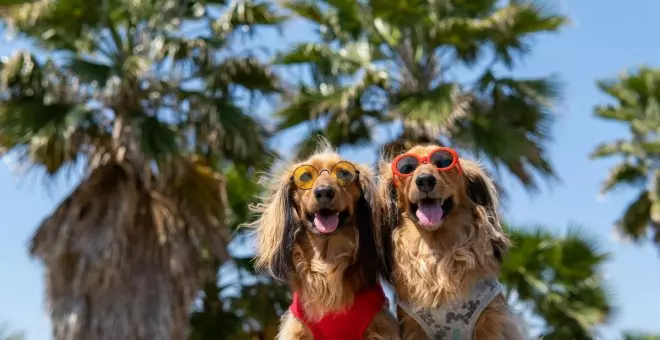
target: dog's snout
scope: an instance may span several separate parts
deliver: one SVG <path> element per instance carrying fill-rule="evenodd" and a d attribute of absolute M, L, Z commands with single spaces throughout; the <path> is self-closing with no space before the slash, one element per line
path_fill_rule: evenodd
<path fill-rule="evenodd" d="M 431 191 L 436 187 L 437 181 L 435 177 L 431 174 L 421 174 L 416 177 L 415 182 L 420 191 L 427 193 Z"/>
<path fill-rule="evenodd" d="M 320 186 L 314 190 L 314 195 L 316 199 L 319 204 L 324 205 L 330 204 L 333 200 L 335 196 L 335 189 L 329 186 Z"/>

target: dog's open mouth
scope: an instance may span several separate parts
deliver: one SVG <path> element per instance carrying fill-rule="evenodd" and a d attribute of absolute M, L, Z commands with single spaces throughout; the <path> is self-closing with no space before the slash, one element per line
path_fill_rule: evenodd
<path fill-rule="evenodd" d="M 347 209 L 341 212 L 338 212 L 334 210 L 326 209 L 322 209 L 317 212 L 309 215 L 308 214 L 308 218 L 311 223 L 316 231 L 323 234 L 330 234 L 336 231 L 341 225 L 345 224 L 349 217 L 349 213 Z"/>
<path fill-rule="evenodd" d="M 409 215 L 419 226 L 426 228 L 431 228 L 439 226 L 446 216 L 449 214 L 453 207 L 453 200 L 451 196 L 443 200 L 427 198 L 421 200 L 416 203 L 410 203 L 409 210 Z"/>

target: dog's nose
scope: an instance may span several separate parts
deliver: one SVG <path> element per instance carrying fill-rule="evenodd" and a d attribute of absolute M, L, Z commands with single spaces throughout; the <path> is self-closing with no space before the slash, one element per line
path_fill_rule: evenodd
<path fill-rule="evenodd" d="M 437 182 L 435 177 L 431 174 L 421 174 L 416 177 L 415 182 L 420 191 L 427 193 L 431 191 L 435 188 Z"/>
<path fill-rule="evenodd" d="M 314 195 L 316 199 L 319 204 L 324 205 L 330 204 L 333 200 L 335 196 L 335 191 L 332 187 L 328 186 L 323 186 L 316 188 L 314 191 Z"/>

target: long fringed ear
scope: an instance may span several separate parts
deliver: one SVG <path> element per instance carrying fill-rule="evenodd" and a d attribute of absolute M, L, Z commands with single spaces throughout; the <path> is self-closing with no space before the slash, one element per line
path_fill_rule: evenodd
<path fill-rule="evenodd" d="M 382 252 L 382 262 L 383 267 L 382 274 L 388 282 L 393 283 L 392 271 L 393 255 L 393 244 L 392 233 L 399 221 L 398 196 L 397 190 L 394 185 L 393 178 L 389 162 L 382 160 L 379 163 L 378 200 L 381 206 L 382 215 L 379 235 Z"/>
<path fill-rule="evenodd" d="M 369 169 L 359 167 L 359 182 L 361 193 L 357 203 L 356 212 L 356 221 L 358 226 L 359 238 L 358 261 L 366 266 L 367 279 L 374 282 L 378 279 L 377 275 L 371 275 L 371 273 L 378 273 L 384 277 L 389 278 L 391 267 L 387 258 L 389 251 L 386 240 L 383 237 L 383 228 L 382 223 L 384 210 L 378 195 L 378 190 L 376 185 L 373 180 L 373 175 Z"/>
<path fill-rule="evenodd" d="M 461 164 L 464 174 L 466 191 L 469 198 L 476 204 L 484 208 L 489 223 L 493 228 L 493 237 L 490 242 L 493 248 L 493 254 L 496 259 L 501 262 L 510 244 L 510 242 L 504 233 L 500 223 L 498 215 L 499 203 L 496 187 L 492 179 L 478 164 L 469 161 L 461 160 Z"/>
<path fill-rule="evenodd" d="M 390 232 L 395 228 L 398 222 L 399 215 L 398 202 L 398 193 L 394 183 L 393 175 L 390 167 L 390 163 L 385 161 L 381 160 L 379 164 L 379 178 L 378 195 L 383 205 L 384 210 L 383 221 L 384 228 L 390 230 Z"/>
<path fill-rule="evenodd" d="M 275 279 L 282 281 L 287 281 L 293 268 L 292 250 L 298 234 L 300 224 L 295 210 L 290 180 L 288 176 L 272 184 L 268 194 L 264 198 L 264 202 L 251 209 L 261 215 L 252 225 L 256 229 L 258 248 L 256 256 L 256 267 L 268 270 Z"/>

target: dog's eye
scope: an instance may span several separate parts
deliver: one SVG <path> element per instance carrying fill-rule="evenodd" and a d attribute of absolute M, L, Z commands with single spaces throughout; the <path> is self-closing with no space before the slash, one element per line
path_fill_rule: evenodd
<path fill-rule="evenodd" d="M 352 173 L 346 170 L 343 170 L 343 169 L 337 172 L 337 178 L 341 180 L 346 181 L 352 179 Z"/>
<path fill-rule="evenodd" d="M 333 167 L 332 171 L 332 175 L 336 178 L 337 182 L 340 186 L 346 186 L 350 184 L 355 180 L 356 176 L 356 171 L 353 165 L 347 162 L 339 162 Z"/>
<path fill-rule="evenodd" d="M 440 169 L 446 168 L 450 167 L 453 163 L 454 162 L 454 158 L 449 152 L 445 151 L 438 151 L 434 153 L 433 153 L 430 158 L 430 162 L 435 166 Z"/>
<path fill-rule="evenodd" d="M 308 172 L 304 172 L 306 173 L 302 173 L 299 178 L 299 181 L 304 182 L 308 182 L 312 180 L 313 179 L 312 175 Z"/>
<path fill-rule="evenodd" d="M 305 165 L 298 167 L 295 171 L 293 176 L 296 186 L 300 189 L 306 190 L 311 188 L 315 180 L 318 176 L 316 169 L 309 165 Z"/>
<path fill-rule="evenodd" d="M 417 168 L 419 161 L 414 157 L 410 156 L 406 156 L 401 158 L 397 161 L 396 168 L 398 172 L 404 175 L 410 174 Z"/>

